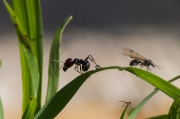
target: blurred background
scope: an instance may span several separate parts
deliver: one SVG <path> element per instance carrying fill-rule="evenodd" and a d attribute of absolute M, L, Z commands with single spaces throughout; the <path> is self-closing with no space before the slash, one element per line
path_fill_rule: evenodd
<path fill-rule="evenodd" d="M 152 60 L 156 64 L 163 67 L 160 70 L 156 68 L 151 68 L 153 73 L 167 80 L 168 80 L 180 74 L 180 58 L 179 54 L 180 48 L 180 2 L 177 0 L 154 0 L 148 1 L 140 0 L 136 1 L 132 0 L 125 1 L 119 0 L 106 1 L 102 0 L 94 1 L 96 0 L 78 0 L 74 1 L 64 0 L 55 0 L 51 1 L 47 0 L 43 0 L 41 3 L 43 17 L 44 33 L 44 51 L 43 98 L 43 103 L 44 103 L 46 91 L 49 54 L 52 40 L 56 30 L 63 20 L 68 16 L 72 15 L 73 19 L 66 28 L 64 32 L 61 50 L 61 61 L 64 61 L 68 58 L 80 58 L 84 59 L 90 54 L 93 56 L 97 63 L 103 67 L 116 65 L 119 66 L 128 66 L 131 60 L 121 54 L 123 51 L 123 47 L 129 48 Z M 129 110 L 133 108 L 145 97 L 154 90 L 154 87 L 137 77 L 127 72 L 125 73 L 115 70 L 107 70 L 91 76 L 82 86 L 76 94 L 60 114 L 55 119 L 115 119 L 119 118 L 123 110 L 122 103 L 117 101 L 131 101 L 133 105 L 129 106 Z M 14 27 L 6 10 L 2 2 L 1 1 L 0 8 L 0 58 L 2 61 L 2 66 L 0 69 L 0 93 L 3 103 L 6 119 L 17 119 L 21 118 L 21 105 L 22 99 L 21 74 L 19 52 L 17 38 Z M 136 118 L 139 119 L 163 114 L 167 114 L 173 100 L 161 92 L 158 92 L 142 109 Z M 79 75 L 72 67 L 66 72 L 61 71 L 61 75 L 59 85 L 59 89 Z M 180 87 L 180 80 L 172 83 L 179 87 Z M 93 69 L 95 65 L 91 63 L 91 69 Z"/>

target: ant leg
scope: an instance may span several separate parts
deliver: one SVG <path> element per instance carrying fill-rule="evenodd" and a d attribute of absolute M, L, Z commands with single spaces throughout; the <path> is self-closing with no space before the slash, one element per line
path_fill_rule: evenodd
<path fill-rule="evenodd" d="M 147 69 L 147 71 L 151 72 L 151 70 L 148 66 Z M 149 70 L 148 71 L 148 69 L 149 69 Z"/>
<path fill-rule="evenodd" d="M 158 68 L 158 69 L 163 68 L 163 67 L 156 65 L 154 66 Z"/>
<path fill-rule="evenodd" d="M 81 74 L 82 74 L 82 70 L 81 73 L 78 69 L 78 66 L 80 65 L 76 65 L 74 69 L 76 71 Z M 81 70 L 81 67 L 80 68 Z"/>
<path fill-rule="evenodd" d="M 80 64 L 80 70 L 81 74 L 83 74 L 82 69 Z"/>
<path fill-rule="evenodd" d="M 126 71 L 126 70 L 122 73 L 123 75 Z"/>
<path fill-rule="evenodd" d="M 94 59 L 90 54 L 85 60 L 90 59 L 96 66 L 96 68 L 101 66 L 97 64 Z"/>

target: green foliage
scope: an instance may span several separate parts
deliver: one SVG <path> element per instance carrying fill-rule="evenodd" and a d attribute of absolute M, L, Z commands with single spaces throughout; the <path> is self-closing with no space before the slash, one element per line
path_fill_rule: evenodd
<path fill-rule="evenodd" d="M 59 72 L 57 70 L 59 67 L 59 62 L 56 61 L 59 61 L 59 50 L 62 38 L 62 34 L 65 28 L 72 18 L 72 16 L 71 16 L 67 18 L 66 18 L 62 24 L 58 29 L 56 32 L 51 48 L 49 63 L 48 78 L 48 85 L 46 97 L 46 102 L 50 100 L 55 94 L 57 91 L 59 80 Z"/>
<path fill-rule="evenodd" d="M 162 115 L 158 116 L 149 118 L 146 119 L 169 119 L 167 117 L 169 116 L 167 115 Z"/>
<path fill-rule="evenodd" d="M 12 7 L 4 0 L 3 1 L 5 6 L 15 27 L 18 38 L 20 53 L 22 73 L 23 95 L 22 112 L 23 116 L 21 117 L 24 119 L 33 119 L 31 118 L 40 119 L 50 119 L 54 118 L 59 114 L 72 98 L 76 93 L 82 85 L 92 74 L 105 70 L 113 69 L 117 69 L 121 71 L 125 70 L 135 75 L 141 79 L 154 86 L 156 89 L 143 100 L 130 114 L 129 119 L 134 119 L 135 117 L 143 106 L 155 94 L 160 90 L 175 100 L 171 107 L 168 114 L 166 115 L 156 117 L 152 117 L 152 119 L 176 118 L 177 119 L 179 118 L 180 96 L 180 89 L 172 84 L 170 82 L 175 80 L 179 78 L 180 76 L 175 77 L 169 82 L 157 76 L 151 73 L 138 68 L 114 66 L 97 68 L 96 70 L 89 71 L 77 77 L 57 92 L 58 85 L 59 79 L 59 72 L 56 72 L 59 67 L 59 62 L 60 56 L 59 47 L 61 43 L 63 31 L 72 18 L 72 16 L 66 18 L 57 30 L 54 37 L 51 48 L 50 54 L 48 76 L 48 84 L 46 97 L 46 101 L 43 107 L 41 108 L 42 81 L 43 57 L 43 34 L 42 17 L 39 0 L 12 0 Z M 4 118 L 3 108 L 1 98 L 0 101 L 0 119 Z M 120 118 L 124 119 L 128 106 L 126 106 Z M 0 65 L 1 67 L 1 60 Z"/>
<path fill-rule="evenodd" d="M 138 114 L 141 109 L 147 102 L 147 101 L 151 99 L 151 97 L 155 95 L 158 91 L 159 91 L 156 87 L 155 90 L 151 93 L 138 104 L 134 109 L 130 112 L 129 119 L 134 119 L 137 114 Z M 180 74 L 179 76 L 177 76 L 167 82 L 172 82 L 180 78 Z M 162 116 L 161 117 L 162 119 Z M 164 119 L 164 116 L 163 117 Z"/>
<path fill-rule="evenodd" d="M 30 34 L 28 34 L 27 29 L 25 29 L 24 25 L 19 21 L 24 21 L 19 19 L 19 16 L 23 15 L 17 12 L 19 11 L 16 11 L 16 7 L 20 6 L 22 5 L 17 3 L 23 2 L 21 0 L 15 1 L 16 5 L 14 6 L 14 10 L 10 7 L 6 1 L 4 0 L 4 3 L 8 11 L 13 23 L 15 26 L 19 40 L 20 53 L 21 57 L 22 72 L 23 90 L 23 114 L 25 110 L 30 110 L 34 112 L 31 112 L 32 115 L 36 113 L 36 109 L 35 111 L 34 108 L 38 109 L 40 105 L 39 98 L 41 97 L 38 90 L 42 90 L 38 87 L 40 87 L 40 74 L 41 76 L 39 69 L 39 65 L 38 59 L 35 54 L 35 50 L 36 51 L 30 39 L 31 39 Z M 36 105 L 31 105 L 32 101 L 31 102 L 32 98 L 36 98 L 34 100 L 36 101 Z M 29 28 L 31 27 L 30 23 L 27 23 Z M 32 109 L 27 109 L 27 108 L 31 108 Z M 24 116 L 26 114 L 25 112 Z M 23 10 L 25 11 L 24 8 Z M 39 38 L 38 40 L 40 40 Z M 32 106 L 29 106 L 30 105 Z M 34 107 L 35 106 L 37 107 Z"/>
<path fill-rule="evenodd" d="M 166 94 L 172 98 L 175 99 L 179 97 L 180 97 L 180 89 L 177 87 L 173 85 L 169 82 L 164 79 L 161 78 L 147 71 L 135 68 L 126 68 L 127 72 L 128 70 L 129 72 L 134 74 L 142 79 L 147 82 L 151 84 Z"/>
<path fill-rule="evenodd" d="M 171 119 L 179 119 L 180 117 L 180 98 L 176 98 L 178 99 L 175 99 L 169 111 L 168 117 L 166 118 Z"/>
<path fill-rule="evenodd" d="M 125 117 L 128 106 L 126 106 L 120 118 L 121 119 L 125 119 Z"/>
<path fill-rule="evenodd" d="M 0 96 L 0 119 L 4 119 L 4 113 L 2 101 Z"/>
<path fill-rule="evenodd" d="M 4 119 L 4 113 L 2 101 L 0 96 L 0 119 Z M 1 68 L 2 61 L 0 59 L 0 66 Z"/>

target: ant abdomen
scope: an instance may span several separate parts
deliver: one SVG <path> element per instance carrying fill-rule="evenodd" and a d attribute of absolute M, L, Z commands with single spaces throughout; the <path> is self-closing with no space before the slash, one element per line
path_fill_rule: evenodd
<path fill-rule="evenodd" d="M 73 61 L 75 61 L 73 59 L 69 58 L 65 61 L 63 68 L 63 70 L 65 73 L 67 69 L 71 67 L 74 63 Z"/>

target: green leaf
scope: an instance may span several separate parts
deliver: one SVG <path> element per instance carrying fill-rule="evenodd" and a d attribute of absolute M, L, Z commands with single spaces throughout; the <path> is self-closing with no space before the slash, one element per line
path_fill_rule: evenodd
<path fill-rule="evenodd" d="M 25 110 L 30 110 L 34 111 L 34 112 L 30 112 L 35 114 L 34 108 L 36 107 L 29 106 L 29 99 L 30 101 L 33 96 L 37 102 L 38 107 L 40 105 L 38 92 L 40 79 L 39 73 L 39 69 L 37 59 L 35 55 L 36 51 L 33 48 L 32 40 L 30 43 L 29 37 L 26 32 L 25 28 L 19 19 L 19 17 L 15 14 L 13 10 L 8 4 L 5 0 L 4 1 L 4 3 L 9 13 L 13 23 L 14 23 L 17 33 L 19 39 L 19 43 L 21 58 L 22 71 L 23 85 L 23 113 L 24 113 Z M 27 105 L 28 107 L 33 108 L 31 109 L 27 109 Z M 17 3 L 22 1 L 20 1 L 18 0 Z M 25 114 L 23 114 L 23 115 L 27 115 Z M 23 4 L 18 4 L 21 5 Z M 29 3 L 28 5 L 30 5 Z M 17 5 L 16 7 L 18 7 Z M 30 27 L 29 25 L 28 27 Z M 40 96 L 41 98 L 41 95 Z"/>
<path fill-rule="evenodd" d="M 126 111 L 128 107 L 129 106 L 126 106 L 120 118 L 121 119 L 125 119 Z"/>
<path fill-rule="evenodd" d="M 146 98 L 141 101 L 142 102 L 137 105 L 139 106 L 137 106 L 132 110 L 128 119 L 135 119 L 136 116 L 144 105 L 144 103 L 145 105 L 147 101 L 153 96 L 155 95 L 153 94 L 155 94 L 160 90 L 156 89 L 151 93 L 146 97 Z"/>
<path fill-rule="evenodd" d="M 146 118 L 149 119 L 168 119 L 168 115 L 159 115 L 161 116 L 150 117 L 152 118 Z M 172 119 L 174 119 L 173 117 Z"/>
<path fill-rule="evenodd" d="M 126 66 L 125 68 L 117 66 L 110 66 L 112 67 L 97 68 L 96 70 L 90 71 L 87 72 L 79 76 L 56 93 L 56 94 L 48 103 L 47 102 L 34 118 L 39 119 L 50 119 L 55 117 L 65 106 L 71 99 L 80 87 L 89 76 L 97 72 L 110 69 L 117 69 L 121 71 L 122 71 L 125 69 L 128 71 L 133 73 L 142 78 L 146 81 L 155 86 L 169 95 L 171 95 L 175 97 L 178 96 L 178 93 L 174 93 L 179 88 L 177 88 L 168 82 L 159 77 L 152 74 L 150 72 L 144 71 L 140 69 L 129 67 L 127 68 Z M 163 83 L 164 85 L 165 83 L 165 88 L 167 83 L 168 83 L 168 86 L 172 87 L 172 90 L 168 88 L 165 91 Z M 168 93 L 172 93 L 173 94 L 170 94 Z"/>
<path fill-rule="evenodd" d="M 38 64 L 36 58 L 32 52 L 30 52 L 32 51 L 28 49 L 23 46 L 22 46 L 25 56 L 28 62 L 27 62 L 29 66 L 31 79 L 31 88 L 33 93 L 32 94 L 36 99 L 37 97 L 37 95 L 39 83 L 39 77 L 38 68 Z"/>
<path fill-rule="evenodd" d="M 41 106 L 41 102 L 42 84 L 42 74 L 43 56 L 43 31 L 42 16 L 40 4 L 40 0 L 12 0 L 12 3 L 13 9 L 15 13 L 21 22 L 20 22 L 26 32 L 30 42 L 30 44 L 35 56 L 36 56 L 38 62 L 39 82 L 38 92 L 37 99 L 37 110 L 39 110 Z M 29 100 L 24 96 L 27 96 L 26 92 L 28 92 L 28 87 L 29 89 L 30 85 L 28 86 L 25 82 L 25 81 L 29 75 L 26 72 L 30 71 L 29 70 L 25 63 L 27 62 L 22 60 L 24 60 L 23 56 L 24 58 L 23 51 L 21 54 L 21 64 L 25 66 L 22 66 L 23 82 L 23 90 L 25 90 L 23 96 L 25 103 Z M 23 106 L 23 108 L 26 108 L 26 106 Z M 24 75 L 25 72 L 26 74 L 28 75 Z M 30 93 L 28 97 L 31 95 Z M 30 82 L 29 80 L 28 82 Z M 20 49 L 21 51 L 21 48 Z"/>
<path fill-rule="evenodd" d="M 45 104 L 35 117 L 35 119 L 51 119 L 55 117 L 67 104 L 75 94 L 81 86 L 91 74 L 104 70 L 111 69 L 116 69 L 123 70 L 124 68 L 116 66 L 112 66 L 112 67 L 99 68 L 95 70 L 89 71 L 79 76 L 65 86 L 59 91 L 55 94 L 53 98 Z"/>
<path fill-rule="evenodd" d="M 79 76 L 69 83 L 59 91 L 55 94 L 55 95 L 50 101 L 45 104 L 35 117 L 34 119 L 51 119 L 55 118 L 56 115 L 64 108 L 74 95 L 81 86 L 92 73 L 93 72 L 87 72 L 89 73 L 85 73 Z"/>
<path fill-rule="evenodd" d="M 29 117 L 29 118 L 35 115 L 37 107 L 37 99 L 39 83 L 39 79 L 38 66 L 36 58 L 32 52 L 28 49 L 26 49 L 22 44 L 22 48 L 24 52 L 24 54 L 27 60 L 28 65 L 30 70 L 31 82 L 31 94 L 32 92 L 30 99 L 28 100 L 30 100 L 23 115 L 23 118 L 26 119 Z M 31 101 L 32 100 L 34 101 Z"/>
<path fill-rule="evenodd" d="M 156 94 L 159 90 L 157 88 L 144 99 L 137 105 L 139 106 L 137 106 L 132 110 L 128 119 L 134 119 L 144 105 L 145 104 L 146 104 L 149 99 Z M 180 78 L 180 74 L 179 76 L 177 76 L 167 82 L 172 82 Z"/>
<path fill-rule="evenodd" d="M 0 59 L 0 65 L 1 67 L 2 62 Z"/>
<path fill-rule="evenodd" d="M 62 37 L 63 32 L 65 28 L 72 18 L 72 16 L 71 16 L 67 18 L 66 18 L 56 32 L 56 34 L 55 34 L 51 48 L 49 63 L 48 78 L 48 85 L 46 97 L 46 102 L 50 100 L 55 94 L 57 91 L 59 80 L 59 72 L 57 72 L 57 71 L 59 67 L 59 62 L 55 62 L 58 61 L 59 61 L 59 49 L 60 51 L 59 47 L 61 43 Z M 56 61 L 53 61 L 54 60 Z"/>
<path fill-rule="evenodd" d="M 180 97 L 180 89 L 173 85 L 167 81 L 149 72 L 145 71 L 141 69 L 131 67 L 127 67 L 129 68 L 126 68 L 126 70 L 134 74 L 147 82 L 151 84 L 166 94 L 172 98 L 175 99 L 179 97 Z"/>
<path fill-rule="evenodd" d="M 180 117 L 180 98 L 176 98 L 178 99 L 175 99 L 169 111 L 168 118 L 169 119 L 179 119 Z"/>
<path fill-rule="evenodd" d="M 0 96 L 0 119 L 4 119 L 4 113 L 2 101 Z"/>
<path fill-rule="evenodd" d="M 23 119 L 33 119 L 35 114 L 34 111 L 35 113 L 36 109 L 37 106 L 35 98 L 32 96 L 32 98 L 30 100 L 29 104 L 26 109 L 22 118 Z"/>
<path fill-rule="evenodd" d="M 26 58 L 22 49 L 22 45 L 24 45 L 28 48 L 32 47 L 30 46 L 30 42 L 27 36 L 27 34 L 23 28 L 21 24 L 19 19 L 18 18 L 15 14 L 11 7 L 10 7 L 6 1 L 7 0 L 4 0 L 4 3 L 8 12 L 9 12 L 9 14 L 16 29 L 17 34 L 19 38 L 19 44 L 21 60 L 22 75 L 22 79 L 23 85 L 22 84 L 23 90 L 23 108 L 22 112 L 24 113 L 25 110 L 29 102 L 29 101 L 31 94 L 31 79 L 29 71 L 29 68 Z M 21 4 L 19 7 L 22 6 Z M 22 16 L 20 15 L 19 15 L 20 17 Z M 23 11 L 22 9 L 21 11 Z M 23 34 L 25 35 L 22 35 Z"/>

